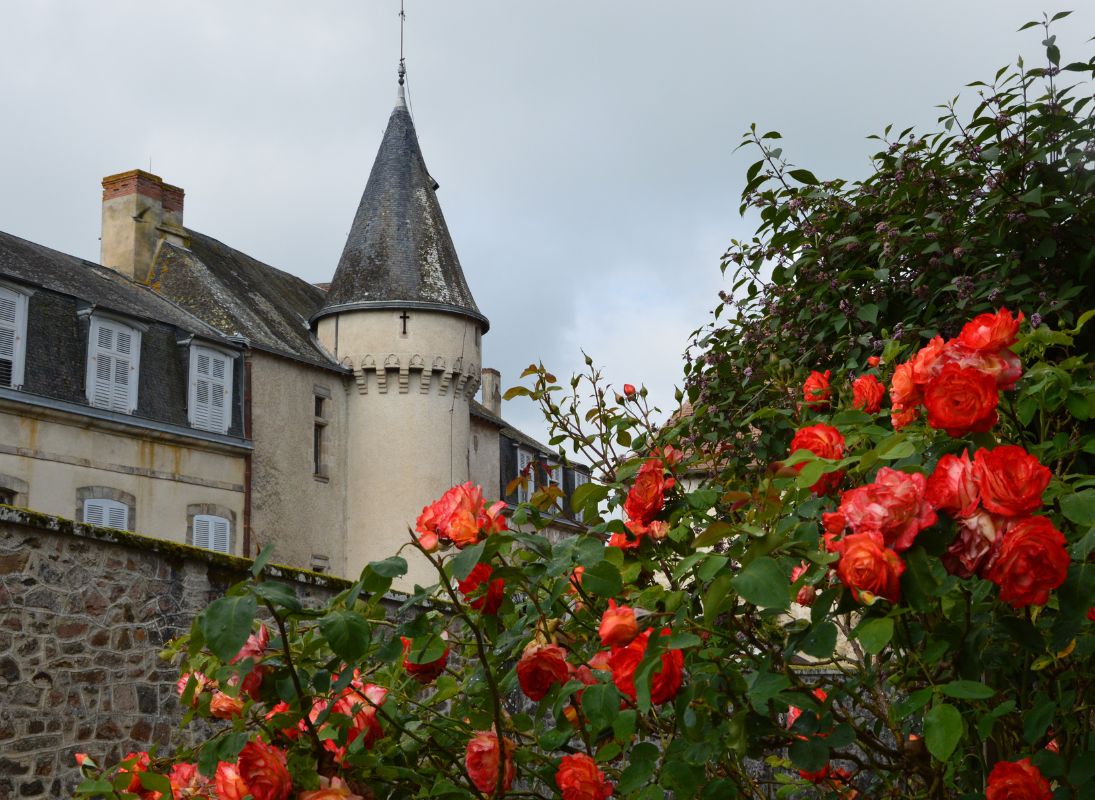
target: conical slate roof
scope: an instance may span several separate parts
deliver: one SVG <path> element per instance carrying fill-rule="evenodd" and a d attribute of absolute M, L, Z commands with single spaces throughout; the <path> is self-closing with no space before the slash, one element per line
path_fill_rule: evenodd
<path fill-rule="evenodd" d="M 428 174 L 401 87 L 399 99 L 392 113 L 324 305 L 313 319 L 348 310 L 378 308 L 421 308 L 453 312 L 481 321 L 484 332 L 490 323 L 479 311 L 468 287 L 435 192 L 438 184 Z"/>

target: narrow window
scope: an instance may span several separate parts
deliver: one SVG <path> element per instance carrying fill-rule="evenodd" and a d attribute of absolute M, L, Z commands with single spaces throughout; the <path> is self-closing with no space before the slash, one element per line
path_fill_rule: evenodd
<path fill-rule="evenodd" d="M 233 358 L 215 349 L 191 344 L 190 361 L 190 382 L 188 403 L 190 423 L 193 427 L 225 434 L 230 426 L 232 413 L 232 398 Z"/>
<path fill-rule="evenodd" d="M 0 387 L 19 389 L 23 385 L 24 372 L 27 296 L 0 286 Z"/>
<path fill-rule="evenodd" d="M 226 518 L 218 516 L 201 514 L 194 517 L 193 522 L 192 541 L 194 546 L 223 553 L 231 553 L 230 541 L 231 527 L 229 522 Z"/>
<path fill-rule="evenodd" d="M 311 571 L 319 573 L 327 573 L 329 570 L 329 559 L 327 555 L 313 553 L 311 557 L 310 563 Z"/>
<path fill-rule="evenodd" d="M 518 485 L 518 503 L 527 503 L 535 492 L 536 484 L 533 453 L 523 450 L 518 450 L 517 464 L 518 470 L 518 478 L 523 477 L 527 479 L 524 483 Z"/>
<path fill-rule="evenodd" d="M 8 489 L 0 488 L 0 505 L 15 505 L 15 492 Z"/>
<path fill-rule="evenodd" d="M 139 360 L 141 336 L 138 330 L 115 321 L 92 316 L 90 325 L 86 384 L 88 401 L 93 406 L 123 413 L 131 413 L 136 410 Z"/>
<path fill-rule="evenodd" d="M 575 491 L 581 486 L 589 483 L 590 479 L 588 474 L 575 470 L 573 472 L 573 482 Z M 575 513 L 575 519 L 581 523 L 583 516 L 583 512 L 580 511 Z"/>
<path fill-rule="evenodd" d="M 329 467 L 327 463 L 327 452 L 326 431 L 328 424 L 327 414 L 328 398 L 316 393 L 314 397 L 313 440 L 313 475 L 318 478 L 327 478 L 329 474 Z"/>
<path fill-rule="evenodd" d="M 120 502 L 107 499 L 86 499 L 83 505 L 83 522 L 96 526 L 114 528 L 127 531 L 129 527 L 128 510 L 127 506 Z"/>

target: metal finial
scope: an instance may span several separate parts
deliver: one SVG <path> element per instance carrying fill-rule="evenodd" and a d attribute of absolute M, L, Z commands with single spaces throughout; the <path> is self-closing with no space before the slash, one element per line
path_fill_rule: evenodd
<path fill-rule="evenodd" d="M 406 73 L 404 50 L 404 26 L 406 17 L 404 9 L 404 2 L 401 0 L 399 16 L 400 20 L 400 56 L 398 72 L 398 82 L 401 87 L 403 86 Z"/>

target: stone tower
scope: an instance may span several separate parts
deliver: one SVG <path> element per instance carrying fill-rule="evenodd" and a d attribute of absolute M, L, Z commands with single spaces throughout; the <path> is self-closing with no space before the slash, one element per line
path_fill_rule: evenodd
<path fill-rule="evenodd" d="M 394 553 L 408 541 L 408 531 L 423 507 L 453 485 L 469 480 L 470 399 L 475 395 L 481 376 L 481 338 L 489 326 L 470 293 L 436 196 L 437 184 L 428 173 L 406 103 L 401 79 L 398 95 L 323 308 L 312 318 L 320 342 L 354 373 L 356 388 L 349 399 L 347 414 L 346 572 L 353 577 L 370 560 Z M 403 588 L 436 582 L 436 574 L 420 555 L 408 547 L 403 552 L 411 567 Z"/>

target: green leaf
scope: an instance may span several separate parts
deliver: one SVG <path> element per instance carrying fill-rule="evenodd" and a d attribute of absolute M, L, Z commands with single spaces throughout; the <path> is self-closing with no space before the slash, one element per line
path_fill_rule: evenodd
<path fill-rule="evenodd" d="M 631 749 L 628 757 L 629 765 L 621 774 L 617 788 L 619 795 L 625 796 L 641 788 L 649 782 L 659 762 L 659 754 L 656 746 L 648 742 L 641 742 Z"/>
<path fill-rule="evenodd" d="M 925 743 L 928 750 L 937 760 L 945 762 L 950 758 L 962 737 L 964 728 L 961 714 L 955 707 L 945 703 L 940 703 L 929 710 L 924 717 L 924 725 Z"/>
<path fill-rule="evenodd" d="M 732 534 L 733 528 L 728 524 L 720 520 L 716 520 L 710 524 L 708 528 L 696 537 L 692 545 L 693 549 L 698 549 L 711 546 L 728 537 Z"/>
<path fill-rule="evenodd" d="M 689 632 L 675 632 L 665 639 L 665 649 L 686 649 L 699 646 L 703 643 L 699 636 Z"/>
<path fill-rule="evenodd" d="M 368 622 L 359 614 L 346 610 L 333 610 L 319 620 L 320 630 L 334 653 L 347 662 L 355 661 L 361 658 L 367 650 L 370 637 L 370 628 Z"/>
<path fill-rule="evenodd" d="M 582 709 L 591 728 L 595 732 L 610 726 L 619 712 L 620 696 L 615 686 L 611 684 L 596 684 L 583 690 L 581 703 Z"/>
<path fill-rule="evenodd" d="M 824 768 L 829 759 L 829 748 L 826 742 L 820 738 L 797 739 L 790 747 L 788 753 L 793 764 L 801 770 L 808 772 L 817 772 Z"/>
<path fill-rule="evenodd" d="M 1052 721 L 1057 708 L 1056 702 L 1042 695 L 1037 695 L 1036 700 L 1040 700 L 1023 717 L 1023 738 L 1028 743 L 1033 743 L 1042 738 Z"/>
<path fill-rule="evenodd" d="M 788 173 L 791 178 L 801 183 L 809 185 L 817 185 L 819 182 L 811 171 L 804 169 L 791 169 Z"/>
<path fill-rule="evenodd" d="M 763 672 L 764 673 L 751 673 L 745 677 L 748 687 L 747 695 L 755 710 L 761 714 L 767 714 L 767 703 L 782 691 L 790 687 L 790 681 L 784 674 Z"/>
<path fill-rule="evenodd" d="M 872 618 L 864 619 L 856 628 L 853 634 L 860 643 L 866 652 L 876 655 L 883 650 L 892 638 L 894 630 L 894 622 L 892 618 L 884 617 L 882 618 Z"/>
<path fill-rule="evenodd" d="M 877 324 L 877 320 L 879 309 L 877 305 L 873 304 L 865 304 L 858 309 L 857 316 L 860 320 L 873 324 Z"/>
<path fill-rule="evenodd" d="M 702 600 L 704 623 L 712 626 L 725 608 L 733 577 L 728 573 L 722 573 L 711 582 Z"/>
<path fill-rule="evenodd" d="M 274 581 L 265 580 L 253 585 L 252 590 L 256 596 L 271 603 L 276 606 L 295 612 L 301 611 L 302 606 L 293 588 L 289 585 Z"/>
<path fill-rule="evenodd" d="M 609 561 L 605 560 L 586 569 L 582 575 L 581 584 L 584 591 L 593 596 L 608 598 L 616 597 L 621 593 L 623 586 L 622 579 L 618 568 Z"/>
<path fill-rule="evenodd" d="M 259 554 L 255 559 L 252 565 L 251 572 L 252 576 L 257 577 L 265 566 L 274 552 L 274 548 L 272 544 L 268 544 L 262 548 Z"/>
<path fill-rule="evenodd" d="M 587 506 L 595 506 L 607 496 L 608 488 L 600 484 L 590 482 L 577 487 L 573 492 L 571 498 L 571 507 L 573 511 L 580 512 L 587 509 Z"/>
<path fill-rule="evenodd" d="M 226 662 L 236 655 L 251 633 L 251 628 L 257 609 L 257 602 L 254 596 L 249 594 L 223 597 L 212 602 L 202 615 L 201 620 L 202 631 L 209 649 L 220 659 Z"/>
<path fill-rule="evenodd" d="M 419 664 L 429 664 L 442 658 L 448 646 L 446 641 L 438 634 L 431 633 L 426 635 L 413 638 L 407 654 L 407 659 L 410 663 Z"/>
<path fill-rule="evenodd" d="M 1071 521 L 1083 527 L 1095 526 L 1095 490 L 1089 489 L 1061 497 L 1059 501 L 1062 514 Z"/>
<path fill-rule="evenodd" d="M 471 546 L 466 547 L 455 556 L 450 563 L 450 569 L 452 576 L 458 580 L 464 580 L 479 562 L 486 544 L 485 540 Z"/>
<path fill-rule="evenodd" d="M 790 604 L 790 582 L 788 577 L 774 560 L 766 555 L 754 560 L 732 579 L 732 585 L 741 597 L 759 607 L 786 610 Z"/>
<path fill-rule="evenodd" d="M 377 575 L 387 578 L 395 578 L 406 574 L 408 567 L 406 560 L 398 556 L 393 556 L 378 562 L 372 562 L 368 565 Z"/>
<path fill-rule="evenodd" d="M 837 628 L 832 622 L 823 621 L 812 627 L 806 637 L 802 639 L 799 649 L 806 654 L 816 658 L 827 658 L 832 655 L 836 645 L 837 635 Z"/>
<path fill-rule="evenodd" d="M 141 772 L 138 775 L 142 788 L 152 791 L 156 791 L 162 793 L 165 798 L 171 798 L 173 795 L 170 780 L 165 776 L 150 772 Z"/>
<path fill-rule="evenodd" d="M 984 700 L 992 698 L 996 694 L 995 690 L 980 682 L 965 680 L 957 680 L 940 686 L 941 692 L 948 697 L 960 699 Z"/>

